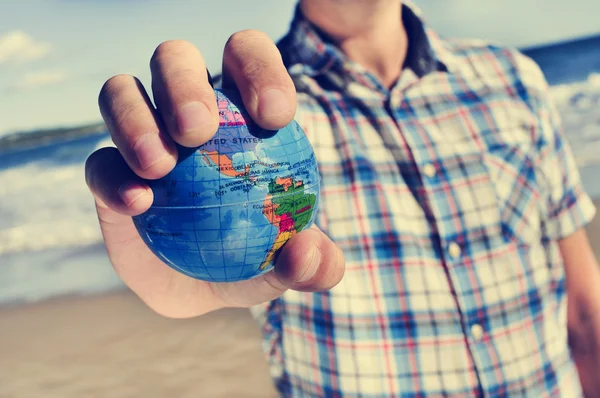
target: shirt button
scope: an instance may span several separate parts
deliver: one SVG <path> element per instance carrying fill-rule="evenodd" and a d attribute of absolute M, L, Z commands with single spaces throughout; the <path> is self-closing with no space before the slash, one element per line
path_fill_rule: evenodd
<path fill-rule="evenodd" d="M 471 327 L 471 335 L 473 339 L 477 341 L 481 340 L 484 334 L 484 331 L 482 326 L 478 324 L 473 324 Z"/>
<path fill-rule="evenodd" d="M 436 174 L 436 168 L 431 164 L 425 164 L 423 168 L 423 172 L 427 177 L 431 178 L 435 176 Z"/>
<path fill-rule="evenodd" d="M 461 255 L 461 249 L 459 245 L 457 243 L 453 242 L 449 244 L 448 250 L 449 254 L 452 258 L 456 259 L 457 258 Z"/>

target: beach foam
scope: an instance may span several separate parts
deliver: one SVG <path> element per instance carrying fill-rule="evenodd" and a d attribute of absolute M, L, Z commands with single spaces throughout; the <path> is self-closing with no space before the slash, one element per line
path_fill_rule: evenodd
<path fill-rule="evenodd" d="M 600 73 L 595 73 L 590 75 L 586 81 L 570 84 L 557 85 L 550 88 L 551 95 L 561 116 L 565 133 L 576 157 L 578 167 L 600 166 Z"/>
<path fill-rule="evenodd" d="M 84 246 L 100 242 L 100 235 L 93 203 L 93 199 L 85 183 L 84 176 L 83 161 L 68 162 L 64 164 L 49 165 L 46 158 L 40 158 L 16 167 L 10 167 L 0 171 L 0 255 L 28 251 L 36 251 L 59 247 Z M 109 139 L 104 139 L 96 146 L 105 146 L 111 144 Z M 68 145 L 63 148 L 68 152 Z"/>

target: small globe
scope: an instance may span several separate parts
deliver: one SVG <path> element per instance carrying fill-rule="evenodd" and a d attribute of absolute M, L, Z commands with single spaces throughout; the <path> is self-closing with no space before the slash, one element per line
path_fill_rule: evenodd
<path fill-rule="evenodd" d="M 270 271 L 282 247 L 291 237 L 312 225 L 318 208 L 319 196 L 319 175 L 313 150 L 303 131 L 295 121 L 277 131 L 264 130 L 253 123 L 247 114 L 237 93 L 215 90 L 221 125 L 213 138 L 200 147 L 192 148 L 178 147 L 179 157 L 176 167 L 162 179 L 147 181 L 154 193 L 154 202 L 148 211 L 132 218 L 140 236 L 153 253 L 172 268 L 193 278 L 213 282 L 231 282 L 250 279 Z"/>

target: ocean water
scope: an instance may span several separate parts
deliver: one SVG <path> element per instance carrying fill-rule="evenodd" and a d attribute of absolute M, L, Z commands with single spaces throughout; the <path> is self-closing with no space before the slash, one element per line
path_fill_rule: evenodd
<path fill-rule="evenodd" d="M 112 269 L 103 247 L 91 196 L 84 181 L 83 167 L 86 157 L 97 148 L 112 144 L 107 134 L 97 134 L 65 142 L 45 143 L 37 147 L 0 153 L 0 304 L 36 301 L 59 295 L 94 293 L 123 288 L 122 284 Z M 551 86 L 550 92 L 562 118 L 566 135 L 574 151 L 585 187 L 592 197 L 600 198 L 600 111 L 600 37 L 565 44 L 525 50 L 542 68 Z"/>

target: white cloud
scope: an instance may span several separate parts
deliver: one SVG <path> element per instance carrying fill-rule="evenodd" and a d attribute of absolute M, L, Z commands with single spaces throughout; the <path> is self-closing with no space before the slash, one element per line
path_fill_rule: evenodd
<path fill-rule="evenodd" d="M 23 76 L 18 82 L 17 87 L 21 89 L 26 90 L 42 87 L 59 83 L 67 79 L 66 73 L 59 71 L 44 71 L 42 72 L 30 73 Z"/>
<path fill-rule="evenodd" d="M 25 32 L 17 30 L 8 33 L 0 37 L 0 65 L 6 63 L 21 63 L 35 60 L 43 57 L 51 51 L 51 45 L 47 43 L 37 41 L 27 34 Z"/>

